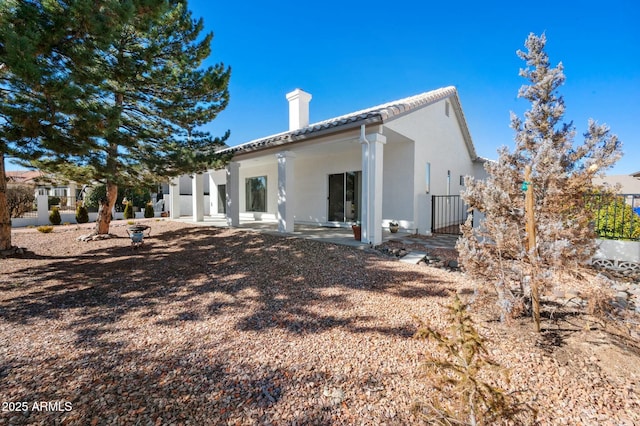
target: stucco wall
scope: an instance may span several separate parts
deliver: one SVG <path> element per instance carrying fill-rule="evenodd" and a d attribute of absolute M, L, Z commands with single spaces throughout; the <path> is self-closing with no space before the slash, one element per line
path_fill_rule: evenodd
<path fill-rule="evenodd" d="M 184 175 L 179 177 L 179 189 L 181 195 L 191 195 L 192 191 L 193 179 L 188 175 Z M 206 172 L 203 177 L 203 190 L 205 194 L 209 194 L 209 176 Z"/>
<path fill-rule="evenodd" d="M 440 101 L 392 121 L 386 124 L 387 127 L 415 141 L 415 154 L 413 160 L 414 169 L 412 194 L 414 198 L 414 215 L 417 219 L 415 224 L 420 234 L 429 233 L 431 224 L 431 195 L 457 195 L 464 188 L 460 183 L 460 176 L 474 175 L 474 164 L 467 148 L 453 107 L 449 105 L 449 116 L 446 115 L 445 101 Z M 430 190 L 428 195 L 425 190 L 426 172 L 426 164 L 430 163 Z M 450 171 L 450 180 L 447 179 Z"/>
<path fill-rule="evenodd" d="M 608 259 L 618 261 L 623 261 L 632 262 L 640 264 L 640 241 L 631 241 L 609 240 L 597 239 L 598 249 L 593 259 Z"/>
<path fill-rule="evenodd" d="M 257 220 L 270 219 L 275 219 L 277 212 L 277 197 L 278 193 L 277 184 L 278 180 L 277 169 L 277 161 L 274 155 L 266 156 L 266 162 L 261 161 L 256 165 L 252 165 L 252 161 L 242 162 L 239 171 L 239 199 L 240 212 L 243 219 L 252 218 Z M 266 176 L 267 180 L 267 207 L 266 212 L 246 212 L 246 178 Z"/>
<path fill-rule="evenodd" d="M 415 200 L 413 187 L 415 166 L 413 159 L 414 142 L 404 141 L 394 140 L 390 134 L 384 147 L 383 188 L 383 206 L 382 210 L 383 222 L 386 227 L 389 220 L 396 220 L 400 222 L 401 229 L 415 229 L 414 218 L 414 204 Z"/>

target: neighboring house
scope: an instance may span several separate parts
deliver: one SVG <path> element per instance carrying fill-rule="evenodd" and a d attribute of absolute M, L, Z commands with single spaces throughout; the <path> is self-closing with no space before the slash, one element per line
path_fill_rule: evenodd
<path fill-rule="evenodd" d="M 15 184 L 19 184 L 33 186 L 37 195 L 45 195 L 59 197 L 66 197 L 68 206 L 75 208 L 75 202 L 81 191 L 74 182 L 70 182 L 63 184 L 52 181 L 42 172 L 38 170 L 23 170 L 19 171 L 5 171 L 8 185 Z"/>
<path fill-rule="evenodd" d="M 630 175 L 612 175 L 606 176 L 602 178 L 594 178 L 593 183 L 597 185 L 604 185 L 612 187 L 619 186 L 619 194 L 640 194 L 640 172 L 638 172 Z"/>
<path fill-rule="evenodd" d="M 233 155 L 233 161 L 223 170 L 210 170 L 206 182 L 203 175 L 175 179 L 170 188 L 170 216 L 176 218 L 181 215 L 180 194 L 193 194 L 191 213 L 196 221 L 202 221 L 205 214 L 224 215 L 231 226 L 239 225 L 240 221 L 255 220 L 277 221 L 280 232 L 292 232 L 294 223 L 324 226 L 347 226 L 357 221 L 362 225 L 362 241 L 377 244 L 382 241 L 382 232 L 391 220 L 397 220 L 404 232 L 428 234 L 437 226 L 457 225 L 466 219 L 466 210 L 457 197 L 464 186 L 464 176 L 484 177 L 483 160 L 476 154 L 456 89 L 452 87 L 446 87 L 309 125 L 309 105 L 311 95 L 299 89 L 288 94 L 290 130 L 222 150 Z M 434 196 L 453 196 L 440 201 L 434 211 Z M 448 210 L 446 221 L 437 218 L 442 214 L 442 210 Z M 211 194 L 206 207 L 204 195 L 207 191 Z"/>

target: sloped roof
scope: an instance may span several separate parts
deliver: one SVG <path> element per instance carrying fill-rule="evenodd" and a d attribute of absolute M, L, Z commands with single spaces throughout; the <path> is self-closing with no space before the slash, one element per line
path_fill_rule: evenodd
<path fill-rule="evenodd" d="M 44 175 L 41 171 L 35 170 L 23 170 L 19 171 L 6 171 L 5 175 L 8 181 L 12 183 L 26 184 L 35 183 L 38 179 L 43 177 Z"/>
<path fill-rule="evenodd" d="M 362 124 L 382 124 L 399 117 L 410 112 L 448 98 L 452 99 L 453 108 L 461 124 L 461 128 L 467 147 L 472 158 L 476 159 L 477 157 L 460 104 L 455 86 L 449 86 L 390 102 L 311 124 L 301 129 L 284 132 L 250 141 L 239 145 L 220 150 L 221 153 L 239 153 L 255 151 L 301 140 L 329 132 L 338 131 L 358 126 Z"/>

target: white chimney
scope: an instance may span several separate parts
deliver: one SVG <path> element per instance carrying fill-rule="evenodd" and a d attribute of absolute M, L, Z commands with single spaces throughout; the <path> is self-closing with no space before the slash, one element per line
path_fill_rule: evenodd
<path fill-rule="evenodd" d="M 312 95 L 300 89 L 295 89 L 295 90 L 287 94 L 286 97 L 289 102 L 289 131 L 297 130 L 309 125 L 309 103 L 312 98 Z"/>

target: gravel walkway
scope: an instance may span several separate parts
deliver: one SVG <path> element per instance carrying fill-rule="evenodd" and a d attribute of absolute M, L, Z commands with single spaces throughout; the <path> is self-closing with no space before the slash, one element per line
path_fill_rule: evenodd
<path fill-rule="evenodd" d="M 462 274 L 395 261 L 375 252 L 248 231 L 198 227 L 169 221 L 151 221 L 151 235 L 140 249 L 133 250 L 123 225 L 112 224 L 112 232 L 120 238 L 82 243 L 75 239 L 88 231 L 73 226 L 59 227 L 49 235 L 26 229 L 13 234 L 13 243 L 29 250 L 25 257 L 0 260 L 0 424 L 147 425 L 183 424 L 204 425 L 353 425 L 404 425 L 421 423 L 411 413 L 412 403 L 427 398 L 432 388 L 419 367 L 424 355 L 434 350 L 430 343 L 413 339 L 418 317 L 444 327 L 443 306 L 454 292 L 469 294 L 472 290 Z M 482 332 L 491 339 L 490 351 L 497 361 L 511 370 L 511 383 L 503 384 L 539 409 L 541 424 L 595 424 L 624 425 L 640 424 L 640 364 L 636 348 L 625 343 L 612 344 L 612 336 L 597 327 L 585 328 L 581 315 L 566 316 L 567 322 L 553 322 L 553 331 L 537 337 L 528 319 L 506 325 L 498 323 L 492 313 L 479 304 L 474 312 Z M 633 360 L 619 373 L 606 359 Z"/>

